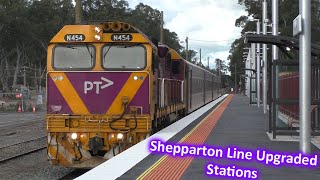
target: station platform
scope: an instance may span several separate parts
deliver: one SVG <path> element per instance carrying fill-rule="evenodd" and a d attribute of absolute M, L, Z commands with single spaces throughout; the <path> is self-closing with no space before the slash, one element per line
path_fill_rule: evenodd
<path fill-rule="evenodd" d="M 225 148 L 229 147 L 250 150 L 262 149 L 269 150 L 273 152 L 292 153 L 299 153 L 299 142 L 281 141 L 274 141 L 270 140 L 266 132 L 268 131 L 268 116 L 264 115 L 262 109 L 255 106 L 250 106 L 248 97 L 239 95 L 227 95 L 220 98 L 214 102 L 206 105 L 202 111 L 199 110 L 185 118 L 185 122 L 192 118 L 188 125 L 181 125 L 182 122 L 177 122 L 172 125 L 184 126 L 181 131 L 175 134 L 169 134 L 178 127 L 169 127 L 150 137 L 155 139 L 159 138 L 164 141 L 172 143 L 193 144 L 198 146 L 203 145 L 214 147 L 221 147 Z M 148 151 L 149 146 L 148 139 L 142 142 L 117 156 L 109 160 L 96 168 L 77 178 L 81 179 L 227 179 L 245 179 L 243 178 L 224 176 L 208 176 L 206 172 L 208 171 L 207 166 L 209 164 L 217 165 L 221 167 L 231 167 L 257 170 L 257 177 L 252 179 L 280 179 L 278 180 L 288 179 L 292 180 L 299 179 L 320 179 L 320 166 L 310 167 L 286 165 L 267 165 L 256 161 L 238 160 L 234 160 L 226 158 L 210 158 L 190 156 L 182 157 L 175 157 L 165 154 L 156 154 Z M 320 155 L 320 150 L 312 144 L 312 154 L 316 154 Z"/>

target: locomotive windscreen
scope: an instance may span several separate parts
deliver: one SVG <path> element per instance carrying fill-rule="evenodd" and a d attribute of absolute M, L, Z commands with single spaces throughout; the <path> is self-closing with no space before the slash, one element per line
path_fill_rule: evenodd
<path fill-rule="evenodd" d="M 144 46 L 138 45 L 131 46 L 125 45 L 107 45 L 105 47 L 104 45 L 102 52 L 103 66 L 105 69 L 109 69 L 130 70 L 140 70 L 145 68 L 146 64 L 146 50 Z"/>
<path fill-rule="evenodd" d="M 94 46 L 90 45 L 58 45 L 54 47 L 53 52 L 53 66 L 55 69 L 68 70 L 90 69 L 92 68 L 94 64 L 95 50 Z"/>

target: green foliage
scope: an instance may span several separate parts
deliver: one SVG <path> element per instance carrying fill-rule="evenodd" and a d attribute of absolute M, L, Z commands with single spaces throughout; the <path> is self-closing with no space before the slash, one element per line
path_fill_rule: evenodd
<path fill-rule="evenodd" d="M 0 112 L 16 112 L 17 111 L 17 107 L 19 107 L 15 104 L 11 104 L 7 106 L 1 106 L 0 108 Z"/>
<path fill-rule="evenodd" d="M 2 91 L 9 92 L 17 88 L 19 84 L 23 84 L 23 67 L 34 68 L 36 69 L 27 69 L 27 86 L 32 87 L 39 85 L 45 86 L 45 74 L 44 69 L 46 62 L 46 58 L 47 54 L 46 50 L 49 42 L 56 33 L 66 24 L 74 24 L 75 14 L 75 8 L 71 0 L 0 0 L 0 88 Z M 130 9 L 127 1 L 123 0 L 82 0 L 82 18 L 83 23 L 100 20 L 101 21 L 115 20 L 127 22 L 138 28 L 144 33 L 151 38 L 160 39 L 160 33 L 161 13 L 160 11 L 142 3 L 138 4 L 134 9 Z M 178 34 L 167 29 L 164 29 L 164 43 L 170 47 L 181 53 L 182 47 L 179 42 Z M 194 57 L 191 50 L 191 57 Z M 40 76 L 44 74 L 44 78 Z"/>
<path fill-rule="evenodd" d="M 260 19 L 261 23 L 262 15 L 262 4 L 263 0 L 256 1 L 248 0 L 238 0 L 238 4 L 245 6 L 248 15 L 239 17 L 235 22 L 235 26 L 243 28 L 242 32 L 242 37 L 234 41 L 231 46 L 229 58 L 230 62 L 229 66 L 231 73 L 231 77 L 234 77 L 235 66 L 237 70 L 237 76 L 245 73 L 243 69 L 245 66 L 243 56 L 243 48 L 249 46 L 244 44 L 244 36 L 245 32 L 252 31 L 256 31 L 256 22 L 249 21 L 249 19 Z M 292 37 L 292 26 L 293 20 L 299 13 L 299 0 L 279 0 L 279 30 L 281 36 Z M 312 42 L 316 44 L 320 45 L 320 7 L 320 0 L 311 0 L 312 6 L 311 5 L 312 31 Z M 267 0 L 268 7 L 268 11 L 267 16 L 270 21 L 272 20 L 272 13 L 271 8 L 272 4 L 272 0 Z M 295 52 L 289 52 L 294 58 L 298 58 L 298 54 Z M 268 57 L 269 62 L 271 59 L 271 51 L 269 51 Z M 288 58 L 280 52 L 280 58 Z M 270 26 L 267 31 L 271 31 Z M 241 78 L 237 78 L 238 82 Z M 237 66 L 234 65 L 237 64 Z"/>
<path fill-rule="evenodd" d="M 228 66 L 224 63 L 226 62 L 218 58 L 214 60 L 216 61 L 215 62 L 217 71 L 221 70 L 220 71 L 222 75 L 223 73 L 223 75 L 227 73 L 228 69 Z"/>
<path fill-rule="evenodd" d="M 198 52 L 197 52 L 193 50 L 188 50 L 188 61 L 190 61 L 190 62 L 194 60 Z M 183 59 L 186 59 L 186 50 L 184 50 L 186 49 L 182 50 L 181 55 Z"/>
<path fill-rule="evenodd" d="M 161 15 L 160 11 L 142 3 L 139 3 L 134 9 L 130 9 L 127 1 L 121 0 L 84 0 L 82 6 L 83 4 L 83 16 L 85 21 L 98 21 L 115 20 L 127 22 L 139 29 L 145 34 L 151 38 L 155 38 L 160 40 L 160 33 Z M 165 44 L 179 52 L 181 51 L 182 47 L 179 42 L 179 39 L 176 33 L 171 31 L 167 29 L 164 29 L 164 42 Z"/>

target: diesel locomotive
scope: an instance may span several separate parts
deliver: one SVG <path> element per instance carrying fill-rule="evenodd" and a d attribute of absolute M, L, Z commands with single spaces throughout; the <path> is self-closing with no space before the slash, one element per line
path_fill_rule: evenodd
<path fill-rule="evenodd" d="M 55 165 L 78 168 L 92 168 L 120 153 L 131 146 L 143 140 L 152 134 L 222 95 L 221 84 L 221 79 L 212 73 L 185 60 L 174 50 L 167 46 L 152 40 L 132 25 L 122 22 L 111 21 L 87 25 L 66 25 L 55 35 L 48 45 L 47 64 L 47 103 L 46 126 L 48 138 L 48 157 L 50 162 Z"/>

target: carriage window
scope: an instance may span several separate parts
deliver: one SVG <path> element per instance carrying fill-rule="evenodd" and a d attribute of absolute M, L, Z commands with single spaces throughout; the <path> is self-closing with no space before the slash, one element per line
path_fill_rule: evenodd
<path fill-rule="evenodd" d="M 94 64 L 95 50 L 94 46 L 90 45 L 58 45 L 54 47 L 53 52 L 53 66 L 55 69 L 66 70 L 87 70 L 93 68 Z"/>
<path fill-rule="evenodd" d="M 129 70 L 140 70 L 145 68 L 146 66 L 146 50 L 144 46 L 138 45 L 107 45 L 103 47 L 102 53 L 102 57 L 103 67 L 107 69 Z"/>

